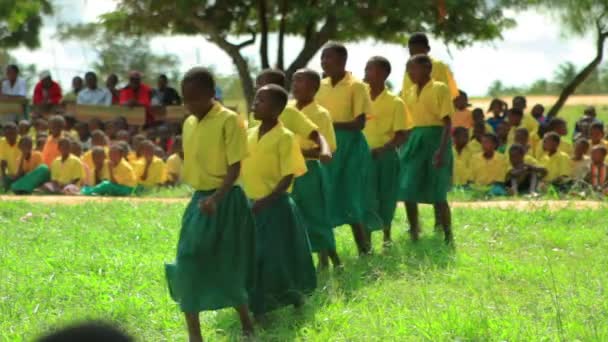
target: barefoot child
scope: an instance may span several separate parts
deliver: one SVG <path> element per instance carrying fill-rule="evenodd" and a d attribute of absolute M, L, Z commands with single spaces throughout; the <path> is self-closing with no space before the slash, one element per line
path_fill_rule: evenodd
<path fill-rule="evenodd" d="M 597 146 L 592 149 L 591 154 L 591 165 L 590 170 L 587 177 L 587 181 L 592 187 L 596 192 L 604 194 L 608 194 L 608 167 L 605 162 L 607 151 L 606 147 L 602 146 Z"/>
<path fill-rule="evenodd" d="M 287 305 L 301 306 L 304 296 L 316 288 L 316 276 L 305 227 L 299 212 L 289 193 L 295 178 L 307 172 L 305 162 L 294 134 L 285 128 L 278 118 L 287 103 L 288 96 L 285 90 L 279 86 L 272 84 L 258 89 L 254 102 L 254 117 L 262 123 L 248 132 L 248 143 L 249 155 L 243 162 L 242 183 L 249 198 L 253 200 L 252 210 L 255 216 L 256 225 L 257 274 L 255 286 L 250 299 L 251 309 L 257 318 L 262 318 L 265 313 Z"/>
<path fill-rule="evenodd" d="M 572 158 L 572 179 L 576 181 L 581 181 L 585 179 L 589 173 L 591 161 L 588 155 L 589 145 L 589 141 L 583 138 L 579 138 L 575 143 L 574 154 Z"/>
<path fill-rule="evenodd" d="M 214 100 L 215 82 L 210 71 L 204 68 L 196 67 L 188 71 L 182 81 L 182 91 L 184 104 L 191 114 L 183 123 L 183 136 L 184 158 L 183 172 L 184 182 L 192 187 L 195 191 L 182 219 L 182 224 L 175 263 L 166 265 L 166 275 L 171 295 L 185 314 L 190 342 L 202 341 L 198 312 L 233 307 L 238 311 L 244 335 L 250 335 L 254 332 L 247 305 L 255 279 L 255 228 L 253 218 L 245 195 L 241 187 L 234 185 L 240 173 L 242 160 L 247 156 L 247 137 L 244 124 L 236 113 L 230 111 Z"/>
<path fill-rule="evenodd" d="M 384 241 L 385 247 L 391 243 L 391 226 L 397 205 L 400 167 L 399 156 L 397 150 L 405 141 L 406 133 L 406 115 L 404 102 L 397 96 L 391 93 L 385 86 L 386 81 L 391 72 L 391 64 L 386 58 L 377 56 L 370 59 L 367 63 L 365 70 L 365 79 L 369 86 L 370 96 L 372 101 L 367 123 L 363 132 L 371 149 L 372 161 L 367 181 L 368 187 L 368 208 L 366 218 L 366 227 L 370 235 L 373 231 L 382 229 L 384 234 Z"/>
<path fill-rule="evenodd" d="M 453 150 L 454 162 L 452 185 L 458 187 L 466 187 L 471 180 L 471 160 L 473 156 L 472 152 L 468 147 L 469 134 L 467 129 L 463 127 L 456 127 L 453 132 L 453 138 L 454 146 Z"/>
<path fill-rule="evenodd" d="M 327 166 L 330 183 L 330 201 L 332 224 L 336 227 L 346 224 L 350 224 L 359 254 L 366 254 L 370 251 L 366 241 L 366 233 L 363 225 L 367 204 L 365 196 L 367 190 L 366 183 L 367 175 L 371 162 L 371 156 L 368 145 L 362 131 L 365 126 L 366 115 L 370 112 L 371 101 L 365 84 L 357 79 L 349 72 L 345 70 L 348 54 L 347 50 L 342 44 L 334 43 L 328 43 L 323 49 L 321 57 L 321 63 L 323 70 L 328 76 L 321 81 L 321 85 L 316 97 L 319 104 L 328 110 L 332 116 L 336 136 L 337 148 L 332 161 Z"/>
<path fill-rule="evenodd" d="M 71 144 L 69 139 L 64 137 L 59 137 L 57 143 L 60 154 L 52 163 L 50 169 L 50 182 L 43 184 L 41 190 L 46 193 L 57 194 L 63 193 L 64 189 L 70 185 L 74 185 L 77 186 L 84 177 L 84 171 L 80 159 L 71 154 Z"/>
<path fill-rule="evenodd" d="M 498 141 L 497 136 L 491 133 L 487 133 L 482 140 L 483 151 L 473 157 L 471 161 L 472 179 L 474 185 L 481 187 L 490 187 L 490 195 L 505 195 L 506 191 L 504 187 L 504 183 L 508 165 L 507 158 L 502 154 L 496 151 Z"/>
<path fill-rule="evenodd" d="M 451 228 L 451 214 L 447 199 L 447 194 L 451 183 L 453 167 L 453 160 L 450 135 L 451 129 L 451 117 L 454 111 L 452 100 L 447 86 L 440 82 L 432 81 L 431 76 L 432 63 L 427 55 L 415 55 L 407 62 L 407 72 L 414 85 L 408 91 L 405 102 L 410 119 L 408 125 L 411 131 L 408 140 L 401 153 L 401 163 L 402 171 L 400 189 L 400 199 L 406 203 L 406 211 L 410 227 L 410 235 L 414 241 L 418 240 L 420 228 L 418 214 L 418 203 L 429 203 L 435 206 L 436 217 L 440 220 L 438 224 L 443 228 L 446 243 L 452 243 L 453 239 Z"/>
<path fill-rule="evenodd" d="M 330 216 L 329 191 L 330 193 L 327 171 L 321 164 L 320 160 L 321 154 L 321 147 L 309 139 L 298 138 L 302 152 L 306 159 L 307 173 L 295 179 L 292 195 L 305 221 L 312 252 L 319 252 L 319 268 L 327 268 L 330 257 L 334 267 L 338 267 L 342 264 L 336 251 L 336 244 Z M 319 134 L 323 136 L 326 140 L 332 153 L 336 148 L 335 132 L 332 124 L 331 116 L 327 110 L 319 105 L 314 99 L 320 85 L 320 77 L 318 73 L 309 69 L 300 69 L 294 74 L 292 87 L 295 100 L 295 107 L 318 127 Z"/>
<path fill-rule="evenodd" d="M 543 142 L 545 154 L 539 159 L 539 163 L 547 170 L 547 174 L 545 178 L 545 183 L 552 185 L 559 191 L 565 191 L 569 188 L 571 181 L 570 175 L 572 174 L 570 157 L 566 154 L 559 151 L 560 140 L 560 136 L 554 132 L 545 134 Z"/>
<path fill-rule="evenodd" d="M 19 166 L 15 180 L 11 185 L 11 191 L 17 194 L 31 194 L 35 189 L 49 180 L 50 176 L 49 168 L 42 161 L 42 154 L 38 151 L 33 151 L 33 143 L 32 138 L 28 135 L 20 137 L 19 146 L 21 152 L 21 156 L 19 159 Z"/>
<path fill-rule="evenodd" d="M 96 147 L 94 153 L 94 177 L 96 182 L 101 181 L 94 186 L 82 188 L 81 193 L 85 195 L 114 196 L 128 196 L 132 194 L 136 185 L 136 179 L 135 174 L 131 166 L 123 157 L 123 152 L 121 147 L 115 143 L 110 146 L 109 155 L 109 161 L 105 161 L 105 153 L 102 153 L 103 149 Z"/>
<path fill-rule="evenodd" d="M 4 137 L 0 139 L 0 182 L 4 185 L 4 189 L 8 190 L 15 177 L 17 174 L 19 165 L 18 163 L 21 156 L 21 152 L 18 143 L 18 133 L 17 126 L 12 122 L 7 122 L 3 124 Z"/>
<path fill-rule="evenodd" d="M 516 143 L 509 148 L 509 157 L 511 166 L 506 176 L 506 185 L 508 188 L 508 194 L 516 196 L 523 193 L 535 194 L 537 190 L 538 184 L 540 179 L 544 178 L 548 170 L 536 166 L 525 161 L 524 155 L 526 154 L 526 150 L 523 145 Z"/>

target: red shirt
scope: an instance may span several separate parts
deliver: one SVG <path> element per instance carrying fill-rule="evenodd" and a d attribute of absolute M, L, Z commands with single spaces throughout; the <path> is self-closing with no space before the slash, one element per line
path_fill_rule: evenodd
<path fill-rule="evenodd" d="M 129 101 L 133 99 L 140 105 L 144 106 L 146 110 L 146 123 L 150 123 L 154 121 L 149 110 L 151 99 L 151 88 L 144 84 L 140 84 L 140 86 L 136 94 L 133 89 L 128 86 L 120 90 L 119 97 L 119 105 L 127 105 Z"/>
<path fill-rule="evenodd" d="M 61 89 L 58 83 L 52 81 L 51 87 L 47 89 L 44 89 L 42 85 L 42 81 L 39 81 L 36 85 L 34 90 L 33 101 L 34 105 L 42 104 L 44 99 L 44 95 L 45 91 L 48 93 L 48 104 L 59 104 L 62 98 L 62 94 Z"/>

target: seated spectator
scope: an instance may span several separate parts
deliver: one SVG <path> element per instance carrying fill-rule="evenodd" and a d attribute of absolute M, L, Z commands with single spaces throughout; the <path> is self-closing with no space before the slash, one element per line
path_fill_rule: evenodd
<path fill-rule="evenodd" d="M 11 191 L 17 194 L 31 194 L 35 189 L 49 180 L 50 176 L 50 172 L 48 166 L 43 163 L 41 153 L 38 151 L 33 151 L 33 139 L 27 135 L 21 138 L 19 142 L 19 148 L 21 152 L 21 156 L 19 160 L 19 168 L 14 181 L 11 185 Z"/>
<path fill-rule="evenodd" d="M 532 107 L 531 114 L 533 118 L 537 120 L 540 125 L 543 125 L 545 122 L 544 111 L 545 113 L 545 107 L 541 104 L 537 104 Z"/>
<path fill-rule="evenodd" d="M 454 106 L 456 110 L 452 117 L 452 127 L 454 128 L 463 127 L 467 129 L 471 129 L 473 125 L 473 121 L 472 112 L 467 108 L 471 106 L 468 102 L 468 98 L 467 94 L 463 91 L 459 89 L 459 95 L 453 100 Z"/>
<path fill-rule="evenodd" d="M 2 80 L 0 91 L 0 100 L 24 100 L 27 92 L 25 80 L 19 76 L 19 69 L 16 65 L 12 64 L 6 67 L 6 79 Z M 2 121 L 6 122 L 18 120 L 22 115 L 22 111 L 9 114 L 7 112 L 0 117 L 0 122 Z"/>
<path fill-rule="evenodd" d="M 547 185 L 552 185 L 559 191 L 567 191 L 571 183 L 572 167 L 570 157 L 566 154 L 559 151 L 560 139 L 559 133 L 551 132 L 546 134 L 543 140 L 543 144 L 545 153 L 539 160 L 539 164 L 547 170 L 547 174 L 544 180 Z"/>
<path fill-rule="evenodd" d="M 141 106 L 146 108 L 146 124 L 151 124 L 154 120 L 149 109 L 151 102 L 151 89 L 146 85 L 141 82 L 142 74 L 136 71 L 132 71 L 129 75 L 129 83 L 127 86 L 120 90 L 120 105 L 132 107 Z"/>
<path fill-rule="evenodd" d="M 569 156 L 573 156 L 573 148 L 572 144 L 568 141 L 566 137 L 568 133 L 567 128 L 567 123 L 563 118 L 553 117 L 546 125 L 546 132 L 553 132 L 557 133 L 561 137 L 560 141 L 559 150 L 565 153 Z M 543 148 L 543 144 L 538 144 L 534 154 L 538 160 L 544 154 Z"/>
<path fill-rule="evenodd" d="M 498 125 L 496 129 L 496 133 L 499 143 L 498 153 L 499 152 L 504 153 L 505 150 L 508 143 L 508 137 L 510 133 L 511 127 L 509 123 L 505 120 Z"/>
<path fill-rule="evenodd" d="M 182 139 L 181 135 L 177 135 L 174 140 L 174 144 L 172 146 L 172 153 L 167 160 L 166 164 L 167 170 L 167 180 L 168 184 L 172 185 L 176 185 L 181 183 L 182 175 L 182 169 L 184 156 L 183 153 L 182 143 Z M 468 141 L 468 132 L 466 137 Z M 456 134 L 456 130 L 454 133 Z"/>
<path fill-rule="evenodd" d="M 605 139 L 605 134 L 604 127 L 603 123 L 599 122 L 594 122 L 591 126 L 589 131 L 590 133 L 590 141 L 591 149 L 592 149 L 596 146 L 601 146 L 608 147 L 608 144 Z"/>
<path fill-rule="evenodd" d="M 61 116 L 55 115 L 50 118 L 49 127 L 50 125 L 49 131 L 50 135 L 47 140 L 42 151 L 43 160 L 45 164 L 50 167 L 51 165 L 60 154 L 58 143 L 59 139 L 63 136 L 63 132 L 65 125 L 65 119 Z"/>
<path fill-rule="evenodd" d="M 143 155 L 143 163 L 137 164 L 139 165 L 135 171 L 137 176 L 139 185 L 143 188 L 152 188 L 164 184 L 166 175 L 165 164 L 162 159 L 159 158 L 154 155 L 155 147 L 154 143 L 150 140 L 146 140 L 141 143 Z"/>
<path fill-rule="evenodd" d="M 75 128 L 77 121 L 74 116 L 73 116 L 69 114 L 64 114 L 66 115 L 63 115 L 65 121 L 65 125 L 64 132 L 67 136 L 75 140 L 79 141 L 79 135 Z"/>
<path fill-rule="evenodd" d="M 154 151 L 154 156 L 155 156 L 162 160 L 162 161 L 166 161 L 166 153 L 160 146 L 156 145 L 155 144 Z"/>
<path fill-rule="evenodd" d="M 89 130 L 88 124 L 84 122 L 77 122 L 74 127 L 78 135 L 78 139 L 82 144 L 83 149 L 84 151 L 88 151 L 91 147 L 91 136 Z"/>
<path fill-rule="evenodd" d="M 605 146 L 598 145 L 593 147 L 591 151 L 591 163 L 590 170 L 586 179 L 593 189 L 598 192 L 604 194 L 608 194 L 608 167 L 605 163 L 606 154 L 608 150 Z"/>
<path fill-rule="evenodd" d="M 498 141 L 497 137 L 492 133 L 486 133 L 482 140 L 482 152 L 477 154 L 472 157 L 471 162 L 472 180 L 475 186 L 492 186 L 491 194 L 496 195 L 502 195 L 506 194 L 506 190 L 504 188 L 504 183 L 508 165 L 504 155 L 496 152 Z"/>
<path fill-rule="evenodd" d="M 92 323 L 83 323 L 60 329 L 49 334 L 36 339 L 36 342 L 119 342 L 132 342 L 133 339 L 118 329 L 104 323 L 90 322 Z"/>
<path fill-rule="evenodd" d="M 40 80 L 35 86 L 32 101 L 34 105 L 45 106 L 58 105 L 62 99 L 62 95 L 61 88 L 58 83 L 52 80 L 51 76 L 49 71 L 42 71 L 39 76 Z"/>
<path fill-rule="evenodd" d="M 182 101 L 177 91 L 173 88 L 168 86 L 168 80 L 167 75 L 161 74 L 158 79 L 158 88 L 154 90 L 152 101 L 152 105 L 166 106 L 175 105 L 181 105 Z"/>
<path fill-rule="evenodd" d="M 46 133 L 41 133 L 36 136 L 36 151 L 42 152 L 46 143 L 48 136 Z"/>
<path fill-rule="evenodd" d="M 96 130 L 100 130 L 105 132 L 105 125 L 103 121 L 97 118 L 93 118 L 89 121 L 88 125 L 88 129 L 91 133 L 92 132 Z"/>
<path fill-rule="evenodd" d="M 505 121 L 505 113 L 507 109 L 507 104 L 503 101 L 496 98 L 492 100 L 487 111 L 493 115 L 487 119 L 487 123 L 492 127 L 492 132 L 498 133 L 497 129 L 500 124 Z"/>
<path fill-rule="evenodd" d="M 112 104 L 112 94 L 106 89 L 98 87 L 98 83 L 97 76 L 94 72 L 87 72 L 85 75 L 86 88 L 81 91 L 78 95 L 77 102 L 79 104 L 86 105 L 109 106 Z"/>
<path fill-rule="evenodd" d="M 572 176 L 573 180 L 577 181 L 581 181 L 585 179 L 590 169 L 591 159 L 587 156 L 590 146 L 588 140 L 582 138 L 577 140 L 575 144 L 574 153 L 572 159 Z"/>
<path fill-rule="evenodd" d="M 71 154 L 71 144 L 68 138 L 63 137 L 58 139 L 58 148 L 60 152 L 60 156 L 53 161 L 50 168 L 50 181 L 42 185 L 39 189 L 42 193 L 59 194 L 69 192 L 71 193 L 72 186 L 78 186 L 84 178 L 84 171 L 80 159 Z"/>
<path fill-rule="evenodd" d="M 18 131 L 19 137 L 28 136 L 35 136 L 35 130 L 32 130 L 32 127 L 30 121 L 26 120 L 20 120 L 18 124 Z"/>
<path fill-rule="evenodd" d="M 537 147 L 536 146 L 540 139 L 539 133 L 539 129 L 540 125 L 532 115 L 526 115 L 524 114 L 527 107 L 527 99 L 523 96 L 515 96 L 512 101 L 512 109 L 516 109 L 522 113 L 521 123 L 523 127 L 527 128 L 530 134 L 530 141 L 533 147 Z"/>
<path fill-rule="evenodd" d="M 71 103 L 75 103 L 81 90 L 84 88 L 83 79 L 79 76 L 75 76 L 72 80 L 72 91 L 64 96 L 63 101 L 65 103 L 69 102 Z"/>
<path fill-rule="evenodd" d="M 132 137 L 132 150 L 128 157 L 128 161 L 132 164 L 142 161 L 143 163 L 143 147 L 142 143 L 146 140 L 145 136 L 141 134 L 138 134 Z"/>
<path fill-rule="evenodd" d="M 120 104 L 120 91 L 116 88 L 118 83 L 118 78 L 116 74 L 111 74 L 107 77 L 106 82 L 106 86 L 107 90 L 111 93 L 112 99 L 111 103 L 112 105 L 116 105 Z"/>
<path fill-rule="evenodd" d="M 100 130 L 96 130 L 91 133 L 91 142 L 92 148 L 97 147 L 101 147 L 107 153 L 109 152 L 108 145 L 108 139 L 104 132 Z M 94 169 L 94 165 L 92 153 L 92 149 L 83 154 L 81 159 L 87 166 L 90 170 Z"/>
<path fill-rule="evenodd" d="M 510 168 L 506 176 L 506 182 L 507 190 L 510 195 L 516 195 L 525 193 L 532 194 L 536 193 L 539 182 L 547 174 L 547 170 L 534 164 L 529 163 L 525 161 L 526 149 L 525 147 L 517 143 L 510 146 L 509 151 Z M 520 128 L 522 129 L 527 132 L 526 128 Z"/>
<path fill-rule="evenodd" d="M 21 156 L 21 152 L 17 143 L 18 137 L 17 126 L 12 122 L 7 122 L 3 125 L 4 137 L 0 139 L 0 181 L 4 186 L 5 190 L 8 190 L 18 171 L 18 163 Z"/>
<path fill-rule="evenodd" d="M 586 139 L 590 139 L 590 129 L 592 124 L 597 123 L 603 123 L 595 117 L 597 116 L 595 107 L 589 106 L 584 110 L 583 117 L 576 123 L 574 133 L 574 139 L 578 140 L 579 136 Z"/>
<path fill-rule="evenodd" d="M 475 108 L 471 113 L 472 115 L 473 125 L 479 123 L 479 124 L 483 123 L 484 125 L 484 129 L 486 133 L 493 133 L 493 129 L 485 120 L 485 115 L 482 109 L 480 108 Z"/>
<path fill-rule="evenodd" d="M 456 127 L 453 132 L 454 151 L 453 152 L 454 159 L 453 170 L 453 180 L 452 182 L 454 186 L 466 186 L 471 180 L 471 161 L 473 154 L 468 147 L 469 136 L 467 128 L 462 127 Z M 167 163 L 169 169 L 169 160 Z"/>
<path fill-rule="evenodd" d="M 109 157 L 109 161 L 106 161 L 107 165 L 108 179 L 102 181 L 93 187 L 86 187 L 81 192 L 82 194 L 96 196 L 94 195 L 109 196 L 128 196 L 132 194 L 137 184 L 136 176 L 132 167 L 123 157 L 123 153 L 121 147 L 117 144 L 113 144 L 110 146 Z M 103 178 L 103 171 L 100 171 L 100 178 Z"/>
<path fill-rule="evenodd" d="M 529 142 L 533 152 L 535 151 L 540 139 L 537 133 L 538 131 L 538 127 L 533 131 L 524 125 L 523 120 L 524 114 L 519 108 L 513 108 L 509 110 L 507 118 L 510 126 L 510 130 L 507 139 L 508 144 L 510 145 L 514 143 L 515 132 L 517 128 L 522 127 L 527 129 L 529 133 Z"/>
<path fill-rule="evenodd" d="M 472 137 L 468 143 L 468 147 L 473 154 L 481 153 L 482 151 L 482 147 L 481 143 L 483 138 L 487 132 L 485 130 L 485 124 L 481 123 L 475 123 L 473 127 L 473 132 Z"/>
<path fill-rule="evenodd" d="M 48 135 L 48 130 L 49 128 L 48 121 L 42 118 L 39 118 L 35 120 L 35 134 L 36 138 L 39 134 Z"/>
<path fill-rule="evenodd" d="M 538 165 L 537 161 L 532 154 L 531 147 L 529 143 L 529 133 L 527 129 L 523 127 L 518 127 L 515 132 L 515 140 L 513 145 L 518 144 L 524 149 L 524 162 L 531 165 Z"/>
<path fill-rule="evenodd" d="M 90 186 L 94 186 L 98 185 L 105 180 L 109 180 L 109 176 L 108 163 L 106 162 L 108 153 L 104 147 L 99 146 L 95 146 L 91 151 L 92 155 L 93 167 L 92 176 L 88 185 Z M 83 189 L 83 193 L 87 191 Z"/>

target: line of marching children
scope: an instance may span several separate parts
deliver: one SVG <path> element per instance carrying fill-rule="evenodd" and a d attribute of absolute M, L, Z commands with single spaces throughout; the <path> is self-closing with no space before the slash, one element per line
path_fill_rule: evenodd
<path fill-rule="evenodd" d="M 184 104 L 192 114 L 183 124 L 183 180 L 196 190 L 183 216 L 175 262 L 166 265 L 166 275 L 171 295 L 185 314 L 190 341 L 202 341 L 199 318 L 200 311 L 233 307 L 238 312 L 245 336 L 253 333 L 252 312 L 257 321 L 264 319 L 266 313 L 285 306 L 299 307 L 316 286 L 316 275 L 312 253 L 319 253 L 319 268 L 327 268 L 331 260 L 335 267 L 341 267 L 333 231 L 337 226 L 350 225 L 359 254 L 370 253 L 372 231 L 383 230 L 385 243 L 391 243 L 390 229 L 398 200 L 406 201 L 413 239 L 417 239 L 417 203 L 434 203 L 448 244 L 452 241 L 449 207 L 447 201 L 451 170 L 450 119 L 453 112 L 452 97 L 446 84 L 431 80 L 432 60 L 424 54 L 413 56 L 408 63 L 408 73 L 412 89 L 405 98 L 411 113 L 407 116 L 404 102 L 384 87 L 391 70 L 391 64 L 383 57 L 371 57 L 364 71 L 367 85 L 346 71 L 347 51 L 343 44 L 329 43 L 322 51 L 321 62 L 326 78 L 321 79 L 317 72 L 307 69 L 297 70 L 292 79 L 293 102 L 288 102 L 285 75 L 278 70 L 265 70 L 256 79 L 257 89 L 250 119 L 246 122 L 213 99 L 215 85 L 212 74 L 205 68 L 193 68 L 183 77 L 182 86 Z M 410 131 L 410 140 L 403 153 L 411 167 L 404 167 L 397 150 L 406 140 L 406 131 Z"/>

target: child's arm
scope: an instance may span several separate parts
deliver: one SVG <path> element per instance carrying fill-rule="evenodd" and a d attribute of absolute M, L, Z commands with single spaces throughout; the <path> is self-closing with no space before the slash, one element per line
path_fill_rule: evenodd
<path fill-rule="evenodd" d="M 23 155 L 20 159 L 20 161 L 17 173 L 15 179 L 19 179 L 20 178 L 25 174 L 24 169 L 24 159 Z"/>
<path fill-rule="evenodd" d="M 311 149 L 306 150 L 302 150 L 302 154 L 307 158 L 311 158 L 318 159 L 324 163 L 328 163 L 332 158 L 332 154 L 328 143 L 324 136 L 315 130 L 316 131 L 311 132 L 308 138 L 315 143 L 318 147 Z"/>
<path fill-rule="evenodd" d="M 346 122 L 334 122 L 333 124 L 335 129 L 340 129 L 354 131 L 360 131 L 364 129 L 365 127 L 365 113 L 361 113 L 361 114 L 354 119 L 354 120 Z"/>
<path fill-rule="evenodd" d="M 285 193 L 294 179 L 294 174 L 284 176 L 274 189 L 268 196 L 261 198 L 257 200 L 253 203 L 252 210 L 255 214 L 266 206 L 270 204 L 277 199 L 281 195 Z"/>
<path fill-rule="evenodd" d="M 399 148 L 405 141 L 407 136 L 406 135 L 406 131 L 404 130 L 400 130 L 402 131 L 397 131 L 391 140 L 381 147 L 372 150 L 372 155 L 375 157 L 381 154 L 386 151 L 393 150 Z"/>
<path fill-rule="evenodd" d="M 446 115 L 443 119 L 443 130 L 440 147 L 435 154 L 434 159 L 434 164 L 433 162 L 435 168 L 439 168 L 442 166 L 443 156 L 450 138 L 451 126 L 451 119 L 449 115 Z"/>
<path fill-rule="evenodd" d="M 212 215 L 215 213 L 217 204 L 233 186 L 239 176 L 241 167 L 241 162 L 236 162 L 228 167 L 226 176 L 224 177 L 222 185 L 210 196 L 209 196 L 204 200 L 199 201 L 199 207 L 202 212 L 208 215 Z"/>
<path fill-rule="evenodd" d="M 145 166 L 144 171 L 141 177 L 141 180 L 144 181 L 148 178 L 148 173 L 150 165 L 152 160 L 147 160 Z"/>

